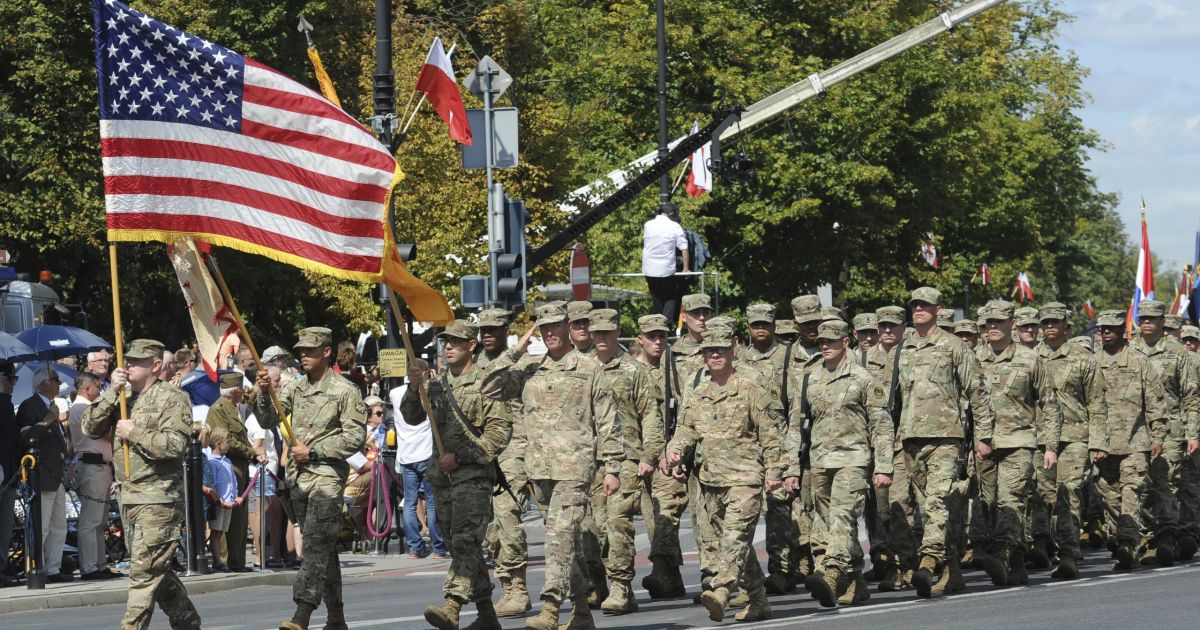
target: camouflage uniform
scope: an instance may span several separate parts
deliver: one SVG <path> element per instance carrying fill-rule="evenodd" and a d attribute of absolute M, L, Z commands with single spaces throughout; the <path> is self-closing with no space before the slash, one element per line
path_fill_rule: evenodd
<path fill-rule="evenodd" d="M 819 532 L 821 524 L 816 512 L 812 493 L 811 476 L 806 476 L 802 479 L 799 495 L 792 503 L 792 519 L 796 525 L 796 536 L 792 540 L 796 550 L 791 554 L 795 559 L 787 564 L 792 579 L 801 580 L 815 568 L 811 566 L 811 557 L 819 553 L 818 542 L 822 537 Z M 787 374 L 789 399 L 799 391 L 805 372 L 821 361 L 818 346 L 805 347 L 803 338 L 792 345 L 791 361 Z M 791 300 L 793 319 L 797 326 L 804 324 L 819 324 L 824 318 L 818 297 L 814 295 L 802 295 Z"/>
<path fill-rule="evenodd" d="M 126 612 L 120 627 L 124 630 L 149 628 L 155 602 L 168 615 L 172 628 L 200 629 L 201 620 L 182 583 L 170 566 L 180 541 L 179 533 L 184 521 L 183 490 L 183 459 L 188 448 L 192 422 L 190 401 L 184 393 L 167 382 L 156 381 L 144 390 L 130 395 L 128 406 L 134 428 L 126 439 L 114 438 L 113 459 L 117 491 L 131 562 Z M 110 433 L 119 419 L 118 388 L 109 388 L 81 417 L 81 429 L 91 438 L 100 439 Z M 157 341 L 141 339 L 132 342 L 124 358 L 131 359 L 162 358 L 165 347 Z M 124 447 L 129 446 L 128 462 Z"/>
<path fill-rule="evenodd" d="M 307 445 L 310 450 L 309 460 L 301 464 L 293 458 L 288 461 L 285 488 L 295 521 L 299 525 L 304 542 L 305 560 L 293 585 L 293 598 L 299 609 L 315 609 L 324 600 L 331 617 L 341 614 L 343 603 L 340 567 L 337 554 L 337 541 L 342 525 L 343 496 L 349 469 L 346 458 L 361 450 L 365 440 L 365 407 L 358 386 L 327 368 L 319 380 L 313 382 L 307 377 L 292 380 L 283 386 L 278 398 L 284 414 L 291 417 L 291 434 L 295 443 Z M 332 345 L 332 333 L 328 328 L 313 327 L 300 330 L 294 349 L 322 347 Z M 263 428 L 275 428 L 280 422 L 280 417 L 269 396 L 256 396 L 255 413 Z M 282 623 L 280 627 L 305 627 L 294 619 L 291 626 Z"/>
<path fill-rule="evenodd" d="M 229 435 L 227 456 L 231 463 L 235 474 L 239 496 L 245 491 L 249 480 L 249 463 L 255 460 L 255 451 L 248 438 L 245 424 L 237 407 L 225 396 L 221 396 L 209 409 L 205 422 L 207 426 L 224 428 Z M 222 538 L 221 553 L 221 562 L 233 570 L 245 569 L 246 534 L 248 523 L 248 506 L 244 503 L 232 509 L 228 530 Z M 231 387 L 242 388 L 244 375 L 234 372 L 221 376 L 222 389 Z"/>
<path fill-rule="evenodd" d="M 891 590 L 908 586 L 910 574 L 916 567 L 915 546 L 921 524 L 911 492 L 909 475 L 902 454 L 902 444 L 897 435 L 893 445 L 893 477 L 891 487 L 875 489 L 877 528 L 881 541 L 872 540 L 872 547 L 880 547 L 880 558 L 885 566 L 880 589 Z M 893 376 L 903 344 L 902 340 L 887 351 L 880 344 L 870 350 L 865 368 L 874 374 L 886 391 L 892 408 L 887 409 L 893 420 L 893 429 L 898 428 L 898 410 L 902 405 L 898 378 Z M 905 323 L 906 309 L 899 306 L 884 306 L 875 311 L 877 325 L 885 323 L 900 325 Z"/>

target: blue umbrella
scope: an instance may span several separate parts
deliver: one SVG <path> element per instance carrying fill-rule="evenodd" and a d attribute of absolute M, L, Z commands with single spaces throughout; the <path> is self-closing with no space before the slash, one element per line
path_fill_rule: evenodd
<path fill-rule="evenodd" d="M 12 363 L 32 361 L 38 358 L 34 350 L 27 345 L 8 333 L 0 332 L 0 362 L 7 362 Z"/>
<path fill-rule="evenodd" d="M 212 406 L 220 396 L 220 388 L 219 381 L 213 381 L 203 369 L 195 369 L 181 382 L 180 387 L 191 399 L 193 406 Z M 237 372 L 232 370 L 220 370 L 218 374 L 218 380 L 221 375 Z"/>
<path fill-rule="evenodd" d="M 85 330 L 73 327 L 53 325 L 43 325 L 17 333 L 16 339 L 32 348 L 40 360 L 56 360 L 61 358 L 83 354 L 88 352 L 112 349 L 112 345 L 96 335 Z"/>

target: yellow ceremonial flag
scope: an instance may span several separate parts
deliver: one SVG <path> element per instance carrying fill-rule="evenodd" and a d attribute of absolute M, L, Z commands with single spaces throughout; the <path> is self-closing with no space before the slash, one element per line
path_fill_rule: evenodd
<path fill-rule="evenodd" d="M 331 79 L 324 68 L 318 51 L 315 46 L 309 46 L 307 49 L 308 56 L 314 68 L 314 70 L 322 95 L 341 109 L 341 104 Z"/>

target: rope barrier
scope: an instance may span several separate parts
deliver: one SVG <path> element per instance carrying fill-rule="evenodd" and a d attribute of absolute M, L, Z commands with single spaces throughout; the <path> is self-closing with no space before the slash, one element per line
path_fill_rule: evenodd
<path fill-rule="evenodd" d="M 388 536 L 393 530 L 393 516 L 391 507 L 390 484 L 386 480 L 382 471 L 390 469 L 373 453 L 369 458 L 373 463 L 368 493 L 368 501 L 366 506 L 365 521 L 368 533 L 375 539 L 382 539 Z M 382 503 L 386 516 L 385 525 L 382 530 L 376 530 L 374 526 L 374 516 L 378 508 L 376 500 L 376 487 L 382 485 L 381 494 Z"/>

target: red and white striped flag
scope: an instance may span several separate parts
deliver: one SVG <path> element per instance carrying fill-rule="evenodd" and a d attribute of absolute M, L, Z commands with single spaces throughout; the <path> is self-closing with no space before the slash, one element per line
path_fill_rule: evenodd
<path fill-rule="evenodd" d="M 1025 272 L 1021 272 L 1018 276 L 1014 289 L 1014 293 L 1018 295 L 1020 301 L 1023 303 L 1027 301 L 1032 302 L 1034 301 L 1034 297 L 1029 279 Z"/>
<path fill-rule="evenodd" d="M 379 281 L 391 238 L 387 217 L 388 198 L 399 174 L 393 156 L 364 127 L 324 97 L 268 67 L 218 45 L 168 26 L 115 0 L 93 0 L 100 101 L 100 125 L 109 241 L 175 241 L 182 235 L 262 255 L 306 269 L 354 280 Z"/>
<path fill-rule="evenodd" d="M 1090 320 L 1095 319 L 1096 315 L 1094 308 L 1090 300 L 1085 300 L 1083 305 L 1083 309 L 1085 314 Z"/>
<path fill-rule="evenodd" d="M 978 273 L 982 286 L 989 286 L 991 282 L 990 273 L 990 269 L 988 265 L 984 262 L 979 269 Z"/>
<path fill-rule="evenodd" d="M 452 63 L 439 38 L 435 38 L 431 46 L 426 59 L 417 79 L 416 90 L 424 92 L 437 114 L 447 125 L 452 139 L 468 146 L 472 145 L 473 139 L 461 93 L 454 74 Z"/>
<path fill-rule="evenodd" d="M 713 187 L 712 175 L 708 163 L 711 151 L 711 141 L 698 148 L 690 157 L 691 169 L 685 187 L 687 197 L 699 197 L 711 191 Z M 698 121 L 693 123 L 691 134 L 696 134 L 699 130 Z"/>

